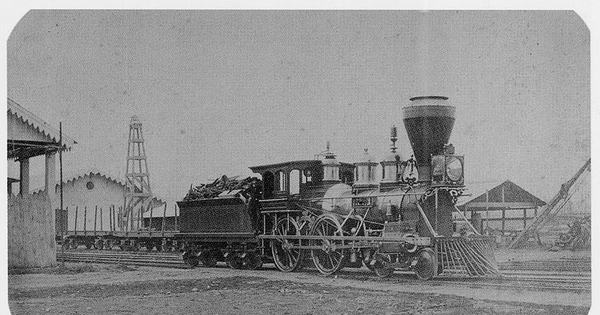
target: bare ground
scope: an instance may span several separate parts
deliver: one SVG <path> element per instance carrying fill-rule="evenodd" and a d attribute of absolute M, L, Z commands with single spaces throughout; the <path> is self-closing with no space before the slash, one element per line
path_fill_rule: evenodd
<path fill-rule="evenodd" d="M 283 273 L 273 270 L 248 271 L 232 270 L 225 268 L 202 268 L 183 270 L 147 267 L 133 268 L 120 266 L 94 265 L 83 267 L 78 263 L 61 268 L 56 268 L 32 274 L 12 274 L 8 276 L 9 303 L 12 314 L 240 314 L 478 314 L 587 314 L 591 297 L 589 292 L 573 292 L 509 290 L 438 286 L 412 281 L 408 275 L 395 275 L 392 280 L 381 281 L 375 277 L 361 275 L 367 273 L 366 268 L 359 277 L 354 277 L 351 272 L 343 273 L 338 277 L 324 277 L 313 271 L 294 273 Z"/>

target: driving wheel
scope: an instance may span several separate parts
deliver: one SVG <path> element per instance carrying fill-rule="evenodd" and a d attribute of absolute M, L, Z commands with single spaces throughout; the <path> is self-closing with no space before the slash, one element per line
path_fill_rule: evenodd
<path fill-rule="evenodd" d="M 300 239 L 277 239 L 273 241 L 271 246 L 273 259 L 275 264 L 278 269 L 284 272 L 290 272 L 295 271 L 301 268 L 304 254 L 304 250 L 292 247 L 302 244 Z M 278 221 L 273 230 L 273 234 L 277 236 L 285 236 L 292 235 L 297 236 L 301 235 L 299 227 L 296 220 L 294 218 L 286 216 L 278 220 Z"/>
<path fill-rule="evenodd" d="M 326 237 L 335 236 L 343 236 L 343 232 L 339 220 L 334 215 L 326 214 L 317 218 L 311 230 L 311 235 L 320 237 L 320 239 L 311 239 L 309 242 L 310 246 L 317 246 L 319 249 L 311 249 L 312 260 L 319 272 L 325 275 L 330 275 L 341 269 L 343 266 L 344 257 L 346 256 L 345 249 L 339 248 L 345 244 L 342 240 L 335 240 L 329 239 Z"/>

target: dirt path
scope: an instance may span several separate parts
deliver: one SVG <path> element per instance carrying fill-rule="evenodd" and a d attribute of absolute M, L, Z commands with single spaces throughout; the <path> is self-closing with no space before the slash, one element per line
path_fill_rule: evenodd
<path fill-rule="evenodd" d="M 283 273 L 274 270 L 242 271 L 223 268 L 180 270 L 144 267 L 127 271 L 121 269 L 101 267 L 99 271 L 65 275 L 41 274 L 9 275 L 8 280 L 9 298 L 12 314 L 546 314 L 587 314 L 590 294 L 509 290 L 498 290 L 474 288 L 435 286 L 406 280 L 407 276 L 397 275 L 390 281 L 380 281 L 375 277 L 353 277 L 351 272 L 343 273 L 338 277 L 324 277 L 315 272 Z"/>

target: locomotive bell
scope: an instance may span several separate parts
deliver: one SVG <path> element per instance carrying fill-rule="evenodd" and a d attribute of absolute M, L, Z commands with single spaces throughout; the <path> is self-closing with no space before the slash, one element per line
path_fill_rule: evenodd
<path fill-rule="evenodd" d="M 444 153 L 444 145 L 448 143 L 453 127 L 455 119 L 455 107 L 448 104 L 448 98 L 443 96 L 419 96 L 410 99 L 411 105 L 403 108 L 403 119 L 419 170 L 424 180 L 428 180 L 428 169 L 431 163 L 431 156 Z"/>

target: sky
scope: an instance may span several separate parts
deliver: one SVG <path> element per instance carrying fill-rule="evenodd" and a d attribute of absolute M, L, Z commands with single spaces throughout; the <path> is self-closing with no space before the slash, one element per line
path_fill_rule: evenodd
<path fill-rule="evenodd" d="M 411 96 L 445 95 L 456 109 L 456 120 L 450 141 L 465 158 L 466 184 L 497 183 L 509 179 L 546 201 L 590 158 L 590 31 L 575 11 L 124 11 L 28 11 L 15 26 L 7 42 L 7 96 L 55 127 L 62 122 L 64 132 L 79 143 L 63 156 L 66 174 L 93 169 L 124 178 L 130 117 L 136 114 L 142 122 L 152 189 L 157 196 L 170 201 L 182 199 L 191 185 L 199 185 L 223 174 L 250 176 L 249 166 L 312 158 L 324 149 L 328 140 L 341 162 L 357 162 L 365 148 L 379 160 L 390 150 L 389 128 L 398 125 L 399 152 L 406 160 L 412 153 L 402 122 L 402 108 L 409 105 Z M 43 158 L 32 162 L 32 175 L 43 179 Z M 8 175 L 18 176 L 18 164 L 9 162 Z"/>

